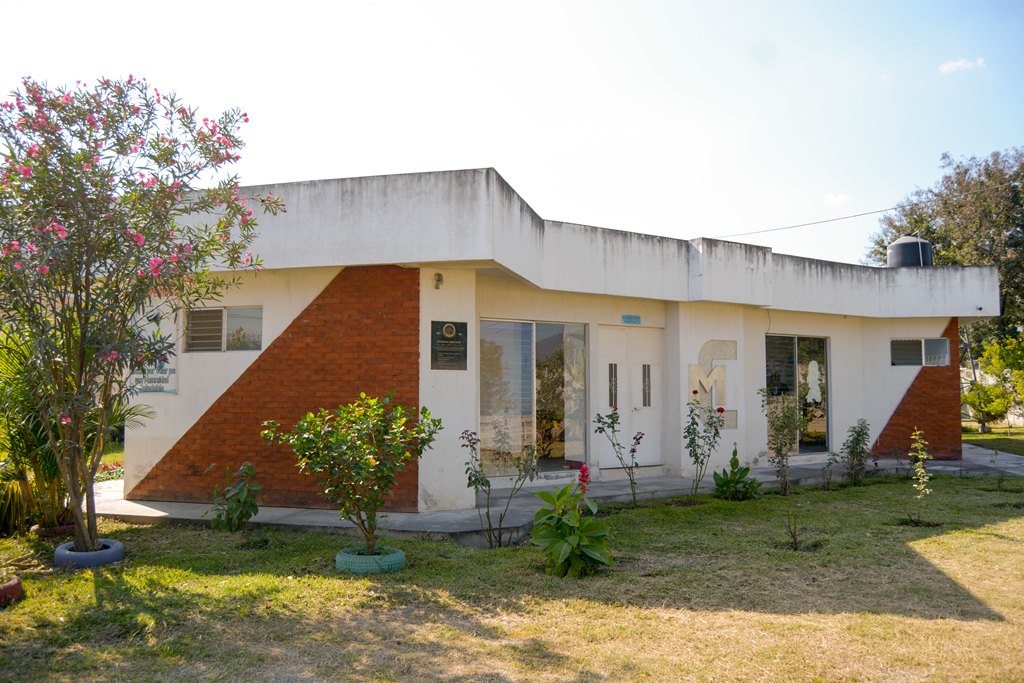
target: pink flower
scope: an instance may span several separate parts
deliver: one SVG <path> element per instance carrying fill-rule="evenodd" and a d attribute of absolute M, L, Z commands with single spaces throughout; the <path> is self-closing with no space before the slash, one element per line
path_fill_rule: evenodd
<path fill-rule="evenodd" d="M 39 148 L 37 144 L 30 144 L 27 150 L 29 156 L 35 157 L 39 155 Z"/>
<path fill-rule="evenodd" d="M 164 259 L 157 257 L 152 257 L 149 262 L 149 268 L 152 275 L 156 276 L 160 275 L 160 267 L 165 261 Z"/>
<path fill-rule="evenodd" d="M 71 419 L 70 415 L 66 414 L 61 414 L 60 419 L 61 424 L 65 424 L 66 425 L 71 423 Z"/>
<path fill-rule="evenodd" d="M 14 268 L 18 270 L 22 269 L 23 265 L 24 264 L 20 261 L 15 261 L 13 265 Z"/>
<path fill-rule="evenodd" d="M 617 412 L 618 410 L 617 406 L 613 406 L 612 408 L 613 412 Z"/>
<path fill-rule="evenodd" d="M 37 268 L 37 271 L 41 274 L 45 275 L 49 274 L 50 270 L 49 266 L 43 266 Z"/>
<path fill-rule="evenodd" d="M 83 171 L 87 171 L 91 170 L 91 165 L 87 163 L 84 163 L 82 166 Z"/>
<path fill-rule="evenodd" d="M 30 242 L 26 242 L 25 246 L 26 250 L 30 253 L 35 253 L 37 250 L 36 246 L 32 243 Z"/>
<path fill-rule="evenodd" d="M 116 361 L 119 357 L 119 352 L 113 349 L 108 351 L 105 355 L 106 359 L 111 362 Z"/>
<path fill-rule="evenodd" d="M 139 247 L 143 246 L 145 242 L 145 236 L 141 233 L 137 232 L 133 234 L 133 238 L 136 243 Z"/>
<path fill-rule="evenodd" d="M 18 252 L 20 251 L 20 243 L 15 240 L 10 242 L 9 247 L 11 251 Z"/>
<path fill-rule="evenodd" d="M 590 481 L 589 467 L 585 463 L 581 465 L 578 476 L 578 480 L 582 491 L 585 494 Z"/>
<path fill-rule="evenodd" d="M 57 234 L 60 239 L 64 239 L 67 237 L 68 233 L 67 229 L 62 225 L 58 223 L 54 222 L 48 227 Z"/>
<path fill-rule="evenodd" d="M 31 176 L 32 172 L 31 166 L 19 165 L 18 169 L 21 174 L 23 178 L 27 178 Z"/>

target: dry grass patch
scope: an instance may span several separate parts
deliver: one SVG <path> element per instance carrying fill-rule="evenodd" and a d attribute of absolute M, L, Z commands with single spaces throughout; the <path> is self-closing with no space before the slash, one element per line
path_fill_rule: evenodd
<path fill-rule="evenodd" d="M 620 510 L 608 516 L 617 563 L 611 570 L 578 582 L 544 575 L 544 560 L 536 549 L 473 550 L 442 542 L 399 542 L 411 560 L 407 571 L 374 578 L 349 578 L 333 572 L 333 554 L 349 540 L 333 534 L 258 531 L 248 539 L 191 527 L 143 527 L 106 523 L 104 533 L 125 541 L 129 559 L 120 567 L 57 573 L 46 567 L 53 545 L 24 538 L 0 539 L 0 562 L 28 555 L 39 563 L 25 572 L 27 599 L 0 613 L 0 680 L 534 681 L 705 680 L 1022 680 L 1024 654 L 1024 513 L 1009 505 L 1024 500 L 1024 493 L 986 491 L 991 481 L 937 478 L 925 517 L 943 524 L 932 529 L 895 524 L 913 491 L 905 481 L 746 502 Z M 786 549 L 786 518 L 793 512 L 807 537 L 822 541 L 813 553 Z"/>

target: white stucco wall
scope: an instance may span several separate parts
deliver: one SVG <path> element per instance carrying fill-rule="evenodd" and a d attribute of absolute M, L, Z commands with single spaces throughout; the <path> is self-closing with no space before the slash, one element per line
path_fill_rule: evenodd
<path fill-rule="evenodd" d="M 998 314 L 998 285 L 995 267 L 880 269 L 774 254 L 769 248 L 704 238 L 691 241 L 542 219 L 494 169 L 467 170 L 291 183 L 248 187 L 245 193 L 282 195 L 289 210 L 279 215 L 263 217 L 254 250 L 263 257 L 267 268 L 446 262 L 492 262 L 545 290 L 648 298 L 665 301 L 710 301 L 768 306 L 776 309 L 869 317 L 982 317 Z"/>
<path fill-rule="evenodd" d="M 177 358 L 177 394 L 142 394 L 135 397 L 136 402 L 148 405 L 155 411 L 155 417 L 147 422 L 144 429 L 126 431 L 125 450 L 125 492 L 130 491 L 247 368 L 259 355 L 261 351 L 183 353 L 183 343 L 179 338 Z M 263 307 L 262 344 L 264 350 L 292 322 L 340 271 L 338 267 L 270 271 L 243 274 L 241 287 L 230 290 L 220 302 L 210 303 L 209 307 L 258 306 Z M 182 327 L 179 320 L 179 336 Z"/>
<path fill-rule="evenodd" d="M 458 438 L 464 429 L 478 431 L 479 413 L 479 377 L 478 348 L 479 326 L 476 313 L 476 271 L 471 269 L 426 265 L 420 269 L 420 339 L 419 404 L 431 410 L 433 417 L 440 418 L 444 427 L 430 450 L 424 453 L 419 466 L 419 487 L 418 506 L 421 511 L 469 508 L 475 505 L 474 492 L 466 486 L 465 464 L 468 455 Z M 431 321 L 467 322 L 467 370 L 431 370 Z M 443 275 L 443 285 L 435 289 L 435 273 Z"/>

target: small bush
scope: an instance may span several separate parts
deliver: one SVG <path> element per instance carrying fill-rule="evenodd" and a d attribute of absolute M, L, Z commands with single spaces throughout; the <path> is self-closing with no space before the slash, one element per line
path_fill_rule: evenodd
<path fill-rule="evenodd" d="M 606 538 L 610 527 L 604 522 L 596 519 L 597 505 L 592 501 L 585 498 L 586 488 L 589 483 L 589 472 L 585 464 L 581 469 L 578 478 L 555 493 L 543 491 L 535 494 L 547 504 L 539 509 L 534 518 L 533 541 L 542 548 L 548 558 L 547 572 L 557 576 L 577 578 L 595 572 L 600 566 L 612 564 L 613 560 L 606 546 Z"/>
<path fill-rule="evenodd" d="M 847 475 L 851 484 L 858 485 L 863 481 L 865 475 L 867 461 L 870 455 L 870 424 L 862 417 L 857 423 L 849 428 L 846 439 L 841 448 L 840 454 L 847 471 Z"/>
<path fill-rule="evenodd" d="M 714 472 L 713 477 L 715 484 L 713 495 L 724 500 L 739 501 L 753 499 L 759 497 L 760 482 L 749 476 L 750 467 L 740 466 L 737 447 L 735 442 L 728 470 L 724 469 L 720 472 Z"/>
<path fill-rule="evenodd" d="M 261 491 L 262 487 L 254 482 L 255 473 L 253 463 L 245 462 L 234 474 L 235 480 L 232 484 L 229 476 L 227 486 L 223 489 L 215 487 L 213 493 L 214 505 L 209 512 L 214 512 L 214 517 L 211 522 L 213 529 L 236 532 L 244 528 L 249 520 L 258 513 L 258 507 L 255 495 Z"/>

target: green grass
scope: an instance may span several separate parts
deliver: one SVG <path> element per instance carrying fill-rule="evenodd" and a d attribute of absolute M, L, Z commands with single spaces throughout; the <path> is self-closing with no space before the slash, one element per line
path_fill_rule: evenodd
<path fill-rule="evenodd" d="M 124 444 L 121 442 L 107 441 L 104 447 L 104 453 L 101 460 L 101 464 L 113 464 L 122 465 L 124 461 Z"/>
<path fill-rule="evenodd" d="M 736 503 L 701 499 L 704 504 L 618 509 L 608 516 L 615 567 L 581 581 L 561 580 L 542 573 L 543 559 L 536 548 L 474 550 L 439 541 L 399 541 L 411 564 L 399 574 L 356 579 L 334 573 L 333 554 L 350 540 L 335 534 L 275 531 L 233 536 L 195 527 L 103 524 L 102 533 L 123 540 L 129 553 L 123 565 L 96 570 L 56 571 L 49 566 L 53 543 L 24 538 L 0 539 L 0 563 L 22 567 L 27 599 L 0 612 L 0 680 L 568 681 L 675 680 L 1022 680 L 1024 656 L 1024 482 L 1013 478 L 999 491 L 993 479 L 935 478 L 923 517 L 942 526 L 917 527 L 898 524 L 913 493 L 907 480 Z M 787 549 L 787 514 L 794 513 L 810 552 Z"/>
<path fill-rule="evenodd" d="M 1008 435 L 1006 427 L 994 427 L 991 433 L 982 434 L 975 432 L 963 434 L 963 442 L 981 447 L 1024 456 L 1024 427 L 1012 427 Z"/>

